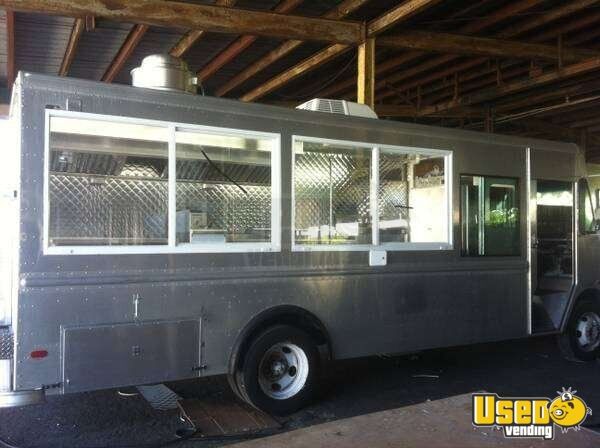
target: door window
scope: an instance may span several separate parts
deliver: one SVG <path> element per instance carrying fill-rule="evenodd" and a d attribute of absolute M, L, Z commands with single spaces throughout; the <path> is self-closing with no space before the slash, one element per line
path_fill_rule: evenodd
<path fill-rule="evenodd" d="M 594 210 L 591 197 L 586 179 L 581 179 L 578 183 L 578 198 L 579 230 L 580 234 L 584 234 L 595 233 L 596 229 L 595 230 Z"/>
<path fill-rule="evenodd" d="M 520 255 L 520 248 L 519 210 L 518 197 L 518 179 L 463 175 L 461 179 L 461 218 L 462 252 L 463 256 L 497 256 Z"/>

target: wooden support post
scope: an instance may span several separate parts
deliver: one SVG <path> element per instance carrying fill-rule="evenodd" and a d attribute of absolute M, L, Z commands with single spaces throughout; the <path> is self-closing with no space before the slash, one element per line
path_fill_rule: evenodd
<path fill-rule="evenodd" d="M 8 9 L 5 11 L 6 17 L 6 37 L 7 53 L 6 51 L 7 59 L 7 69 L 6 73 L 7 77 L 7 86 L 10 93 L 16 76 L 16 67 L 15 44 L 15 19 L 14 12 Z"/>
<path fill-rule="evenodd" d="M 375 38 L 367 38 L 365 42 L 359 45 L 358 50 L 358 64 L 357 87 L 357 100 L 359 103 L 368 105 L 374 110 L 375 96 Z"/>
<path fill-rule="evenodd" d="M 90 32 L 95 30 L 96 24 L 95 17 L 90 15 L 87 15 L 85 18 L 85 30 L 88 32 Z"/>
<path fill-rule="evenodd" d="M 491 106 L 487 106 L 486 108 L 485 125 L 485 132 L 490 133 L 494 133 L 494 110 Z"/>
<path fill-rule="evenodd" d="M 558 67 L 560 70 L 563 66 L 563 37 L 561 33 L 558 37 L 557 45 L 558 57 Z"/>
<path fill-rule="evenodd" d="M 502 84 L 502 78 L 501 65 L 499 60 L 496 60 L 496 81 L 498 86 L 501 86 Z"/>
<path fill-rule="evenodd" d="M 584 154 L 587 152 L 588 146 L 588 134 L 586 129 L 582 129 L 580 132 L 580 145 L 582 150 Z"/>
<path fill-rule="evenodd" d="M 455 72 L 454 77 L 454 94 L 453 98 L 456 99 L 458 99 L 459 95 L 459 87 L 458 72 Z"/>

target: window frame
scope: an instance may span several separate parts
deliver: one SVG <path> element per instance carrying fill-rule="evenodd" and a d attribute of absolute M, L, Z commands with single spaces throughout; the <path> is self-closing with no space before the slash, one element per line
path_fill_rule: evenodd
<path fill-rule="evenodd" d="M 52 109 L 45 109 L 43 177 L 43 211 L 42 244 L 43 255 L 156 254 L 197 253 L 236 253 L 281 252 L 281 134 L 277 133 L 183 123 L 122 116 Z M 75 245 L 49 246 L 50 237 L 49 232 L 50 204 L 49 200 L 50 123 L 52 117 L 58 117 L 152 126 L 167 129 L 168 161 L 168 212 L 167 219 L 168 243 L 163 245 L 93 245 L 79 246 Z M 176 244 L 176 134 L 178 130 L 192 132 L 221 135 L 235 135 L 244 137 L 270 140 L 272 144 L 271 155 L 271 242 L 235 242 L 212 244 Z"/>
<path fill-rule="evenodd" d="M 449 150 L 398 145 L 381 144 L 372 142 L 362 142 L 350 140 L 333 139 L 294 134 L 291 138 L 291 242 L 292 252 L 309 252 L 366 251 L 376 250 L 395 251 L 453 251 L 452 199 L 453 189 L 453 151 Z M 295 190 L 295 166 L 296 160 L 295 145 L 297 141 L 335 145 L 355 146 L 363 148 L 371 148 L 370 208 L 372 226 L 371 233 L 372 244 L 323 244 L 319 245 L 297 244 L 295 238 L 296 229 L 295 224 L 296 205 Z M 379 190 L 379 163 L 381 150 L 395 151 L 399 154 L 418 154 L 435 156 L 444 158 L 445 212 L 446 218 L 445 222 L 447 242 L 393 242 L 379 243 L 379 220 L 378 199 L 377 195 Z"/>
<path fill-rule="evenodd" d="M 576 183 L 577 197 L 577 231 L 580 236 L 597 234 L 599 232 L 593 229 L 596 225 L 596 220 L 594 214 L 595 210 L 591 192 L 588 179 L 584 177 L 578 179 Z M 586 223 L 582 222 L 582 218 L 585 219 L 585 204 L 587 201 L 591 207 L 592 215 L 591 223 L 592 229 L 585 229 Z M 582 191 L 581 185 L 585 185 L 585 191 L 584 198 L 581 197 Z M 583 209 L 581 206 L 581 202 L 583 199 Z"/>
<path fill-rule="evenodd" d="M 474 174 L 470 172 L 459 173 L 458 177 L 459 191 L 459 207 L 458 209 L 459 219 L 458 223 L 460 231 L 460 243 L 459 252 L 461 258 L 508 258 L 521 258 L 523 254 L 522 246 L 523 242 L 521 224 L 521 213 L 527 213 L 523 211 L 521 205 L 521 184 L 523 183 L 521 178 L 517 176 L 491 175 Z M 470 255 L 463 252 L 464 244 L 462 232 L 463 218 L 462 212 L 463 206 L 463 197 L 461 188 L 462 186 L 461 181 L 463 176 L 478 177 L 492 179 L 507 179 L 516 181 L 516 192 L 515 197 L 517 201 L 519 217 L 518 221 L 519 235 L 519 254 L 508 254 L 494 255 L 482 254 Z"/>

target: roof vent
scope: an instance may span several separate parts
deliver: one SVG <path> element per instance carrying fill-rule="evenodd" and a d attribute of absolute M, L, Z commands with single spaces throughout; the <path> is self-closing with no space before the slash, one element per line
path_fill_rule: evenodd
<path fill-rule="evenodd" d="M 308 101 L 296 107 L 298 109 L 317 111 L 321 112 L 345 115 L 377 119 L 378 117 L 374 111 L 369 106 L 343 100 L 331 99 L 321 99 L 317 98 Z"/>
<path fill-rule="evenodd" d="M 189 69 L 187 64 L 181 59 L 165 54 L 154 54 L 144 58 L 140 66 L 131 70 L 132 82 L 133 86 L 160 90 L 175 91 L 179 91 L 187 93 L 196 93 L 197 78 L 193 76 Z"/>

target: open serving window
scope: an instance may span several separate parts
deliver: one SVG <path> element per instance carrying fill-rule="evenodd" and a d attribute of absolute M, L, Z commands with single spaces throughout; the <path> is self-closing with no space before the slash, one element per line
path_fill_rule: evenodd
<path fill-rule="evenodd" d="M 280 249 L 279 200 L 280 196 L 279 149 L 279 135 L 210 127 L 171 124 L 152 121 L 51 110 L 47 112 L 44 238 L 44 252 L 59 254 L 122 253 L 275 251 Z"/>
<path fill-rule="evenodd" d="M 450 249 L 452 245 L 451 224 L 451 151 L 360 143 L 295 136 L 293 144 L 293 250 L 368 250 L 376 247 L 386 250 L 429 250 Z"/>

